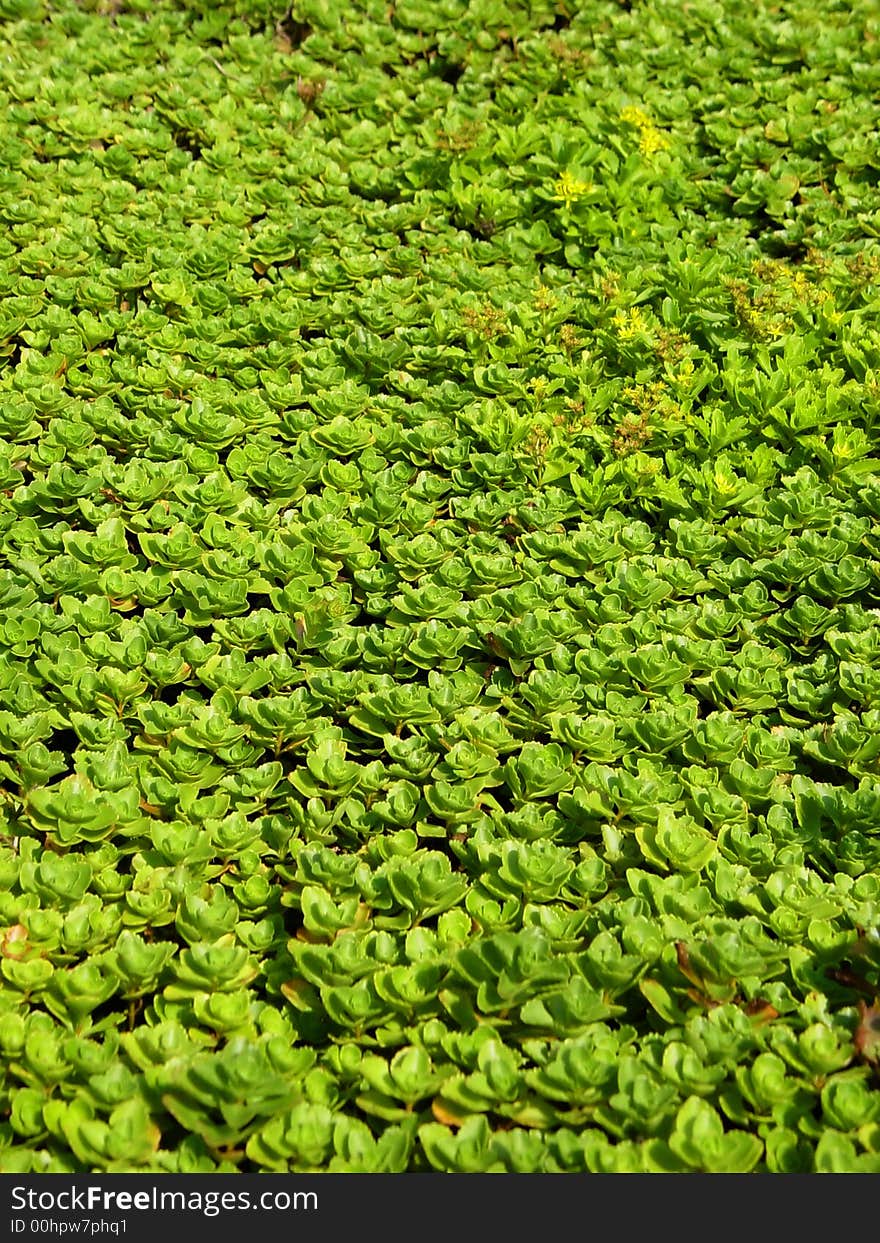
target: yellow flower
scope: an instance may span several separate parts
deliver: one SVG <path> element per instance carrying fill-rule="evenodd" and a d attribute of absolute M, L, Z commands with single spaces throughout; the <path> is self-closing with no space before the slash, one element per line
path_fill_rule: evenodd
<path fill-rule="evenodd" d="M 665 134 L 658 128 L 643 109 L 633 106 L 628 106 L 621 110 L 620 119 L 629 124 L 633 125 L 639 132 L 639 148 L 642 154 L 650 155 L 669 147 L 669 141 Z"/>
<path fill-rule="evenodd" d="M 593 188 L 591 183 L 578 177 L 566 169 L 554 184 L 554 198 L 565 203 L 567 207 L 590 192 Z"/>
<path fill-rule="evenodd" d="M 642 332 L 646 331 L 647 327 L 646 322 L 639 308 L 635 307 L 627 311 L 618 311 L 613 317 L 612 322 L 620 339 L 625 340 L 632 339 Z"/>
<path fill-rule="evenodd" d="M 620 119 L 641 129 L 652 124 L 647 114 L 640 108 L 633 106 L 627 106 L 620 111 Z"/>
<path fill-rule="evenodd" d="M 650 155 L 669 147 L 669 141 L 663 133 L 653 125 L 642 127 L 640 135 L 639 148 L 642 154 Z"/>

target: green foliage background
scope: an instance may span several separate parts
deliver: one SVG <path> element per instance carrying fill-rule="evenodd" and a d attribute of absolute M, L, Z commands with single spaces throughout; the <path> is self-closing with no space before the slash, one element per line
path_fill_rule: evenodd
<path fill-rule="evenodd" d="M 880 916 L 880 464 L 877 452 L 880 19 L 873 3 L 556 0 L 239 0 L 235 3 L 0 0 L 0 793 L 1 1171 L 880 1171 L 878 920 Z"/>

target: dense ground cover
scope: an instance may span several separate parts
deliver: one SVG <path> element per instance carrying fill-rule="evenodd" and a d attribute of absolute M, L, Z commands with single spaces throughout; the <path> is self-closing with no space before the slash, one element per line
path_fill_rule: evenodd
<path fill-rule="evenodd" d="M 1 1170 L 879 1171 L 880 662 L 879 298 L 878 20 L 874 3 L 533 0 L 236 0 L 235 4 L 0 0 L 0 738 Z"/>

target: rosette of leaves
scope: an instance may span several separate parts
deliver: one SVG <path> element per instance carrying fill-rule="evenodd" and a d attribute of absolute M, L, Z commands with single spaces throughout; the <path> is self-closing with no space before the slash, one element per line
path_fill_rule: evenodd
<path fill-rule="evenodd" d="M 42 787 L 30 791 L 27 802 L 27 814 L 33 830 L 53 837 L 64 846 L 80 842 L 97 842 L 117 832 L 130 836 L 142 831 L 146 821 L 140 807 L 139 791 L 132 785 L 113 790 L 101 790 L 82 772 L 65 778 L 55 786 Z"/>

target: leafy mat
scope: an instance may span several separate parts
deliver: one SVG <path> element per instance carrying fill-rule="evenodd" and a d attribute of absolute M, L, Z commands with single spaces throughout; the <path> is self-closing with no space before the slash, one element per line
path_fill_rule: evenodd
<path fill-rule="evenodd" d="M 0 670 L 2 1171 L 880 1171 L 880 945 L 880 517 L 878 296 L 880 19 L 872 2 L 698 0 L 314 0 L 176 4 L 168 0 L 0 0 L 0 539 Z"/>

